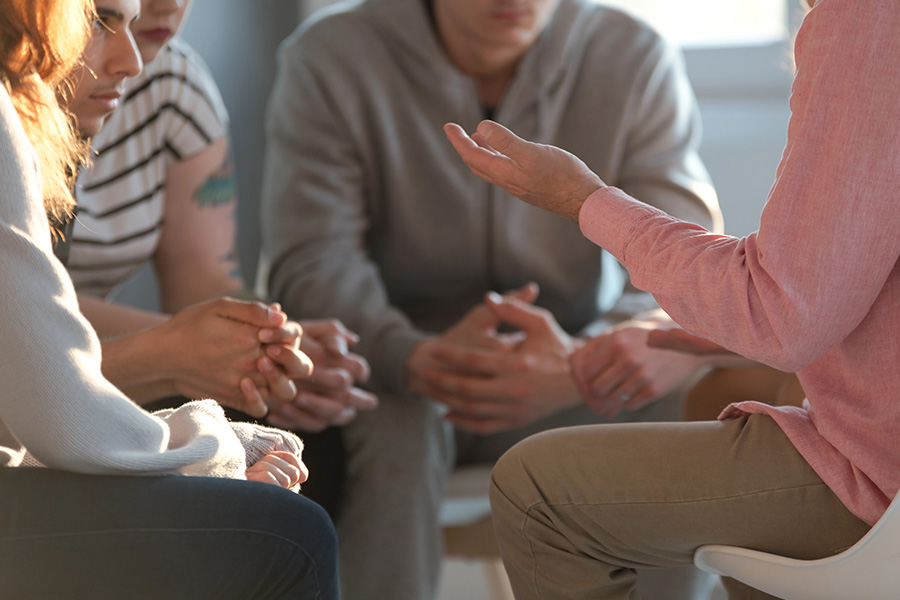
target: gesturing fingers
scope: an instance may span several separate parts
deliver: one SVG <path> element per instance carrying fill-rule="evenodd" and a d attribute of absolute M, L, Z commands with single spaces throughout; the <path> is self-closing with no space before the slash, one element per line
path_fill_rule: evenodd
<path fill-rule="evenodd" d="M 500 183 L 501 179 L 496 175 L 516 166 L 511 159 L 498 152 L 479 134 L 475 134 L 471 137 L 458 125 L 454 123 L 449 123 L 444 126 L 444 131 L 451 143 L 464 161 L 475 174 L 491 183 L 505 187 Z"/>

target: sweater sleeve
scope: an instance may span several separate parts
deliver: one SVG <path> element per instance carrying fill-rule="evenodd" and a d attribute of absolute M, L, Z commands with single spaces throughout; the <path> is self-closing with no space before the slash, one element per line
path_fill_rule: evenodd
<path fill-rule="evenodd" d="M 79 312 L 74 290 L 61 264 L 52 256 L 48 224 L 40 201 L 33 154 L 7 94 L 0 89 L 0 280 L 0 346 L 0 381 L 4 381 L 0 399 L 0 443 L 10 465 L 21 460 L 21 446 L 26 446 L 38 461 L 50 467 L 84 473 L 109 474 L 151 474 L 176 472 L 238 478 L 244 477 L 245 452 L 219 406 L 211 402 L 193 403 L 161 419 L 146 413 L 105 380 L 100 371 L 100 346 L 96 335 Z"/>
<path fill-rule="evenodd" d="M 403 372 L 406 359 L 413 346 L 425 337 L 399 309 L 392 305 L 379 270 L 368 254 L 365 237 L 369 227 L 361 162 L 350 135 L 333 109 L 333 102 L 312 60 L 307 41 L 302 36 L 289 39 L 280 51 L 278 76 L 271 96 L 267 118 L 268 139 L 262 205 L 262 227 L 268 233 L 263 241 L 261 279 L 268 277 L 268 291 L 293 317 L 314 318 L 338 317 L 362 338 L 354 350 L 367 357 L 372 366 L 372 385 L 403 394 Z"/>
<path fill-rule="evenodd" d="M 641 203 L 614 188 L 601 189 L 588 199 L 580 214 L 583 233 L 618 257 L 630 272 L 635 285 L 653 293 L 663 308 L 685 327 L 732 350 L 787 371 L 800 371 L 843 340 L 864 319 L 900 256 L 900 215 L 896 208 L 900 155 L 897 151 L 900 81 L 896 77 L 900 64 L 900 11 L 878 9 L 878 2 L 864 8 L 847 0 L 820 0 L 807 16 L 797 38 L 797 71 L 791 99 L 792 112 L 787 145 L 757 233 L 741 239 L 718 235 L 671 217 Z"/>

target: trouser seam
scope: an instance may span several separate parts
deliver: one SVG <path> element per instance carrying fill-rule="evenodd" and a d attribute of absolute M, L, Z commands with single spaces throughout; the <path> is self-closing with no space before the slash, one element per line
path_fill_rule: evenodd
<path fill-rule="evenodd" d="M 685 500 L 627 500 L 611 502 L 568 502 L 552 503 L 543 500 L 530 505 L 524 512 L 529 514 L 532 509 L 543 506 L 550 507 L 583 506 L 609 506 L 632 505 L 653 505 L 662 504 L 666 505 L 703 503 L 744 498 L 780 492 L 787 492 L 816 487 L 827 486 L 824 482 L 785 487 L 780 487 L 743 493 L 704 498 Z"/>

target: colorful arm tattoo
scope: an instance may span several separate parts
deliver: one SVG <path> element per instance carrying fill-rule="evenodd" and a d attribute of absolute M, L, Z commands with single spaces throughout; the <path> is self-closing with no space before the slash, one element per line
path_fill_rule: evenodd
<path fill-rule="evenodd" d="M 229 150 L 223 162 L 195 192 L 192 199 L 199 207 L 215 207 L 235 201 L 237 194 L 233 160 Z"/>

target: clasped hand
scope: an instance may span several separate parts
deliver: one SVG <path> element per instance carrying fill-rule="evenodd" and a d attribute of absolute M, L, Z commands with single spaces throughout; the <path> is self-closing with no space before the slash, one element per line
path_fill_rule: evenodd
<path fill-rule="evenodd" d="M 279 305 L 222 298 L 197 304 L 182 310 L 166 322 L 148 331 L 153 340 L 149 343 L 159 349 L 161 369 L 172 379 L 176 393 L 190 397 L 207 397 L 258 418 L 268 415 L 272 425 L 311 431 L 352 420 L 356 410 L 373 408 L 377 402 L 371 394 L 355 387 L 355 383 L 368 379 L 368 364 L 360 357 L 347 351 L 348 346 L 356 342 L 356 336 L 337 321 L 309 321 L 302 324 L 290 321 Z"/>
<path fill-rule="evenodd" d="M 562 330 L 548 311 L 531 305 L 537 295 L 537 285 L 532 284 L 504 296 L 492 293 L 453 327 L 440 336 L 422 342 L 412 352 L 407 362 L 407 382 L 409 389 L 442 403 L 450 409 L 445 418 L 456 426 L 480 433 L 489 433 L 523 426 L 579 402 L 578 393 L 570 373 L 568 359 L 574 347 L 573 340 Z M 499 333 L 499 327 L 505 323 L 518 329 L 517 333 Z"/>
<path fill-rule="evenodd" d="M 265 376 L 265 369 L 260 368 L 273 353 L 286 378 L 308 377 L 313 368 L 311 360 L 299 350 L 300 326 L 289 321 L 278 305 L 267 305 L 260 302 L 247 302 L 226 298 L 197 303 L 182 310 L 163 323 L 146 331 L 147 347 L 154 349 L 156 363 L 160 365 L 160 371 L 172 380 L 176 393 L 192 398 L 207 397 L 256 417 L 265 416 L 268 407 L 258 389 L 265 389 L 268 395 L 270 382 L 276 393 L 287 393 L 292 385 L 285 381 L 273 381 Z M 272 352 L 273 345 L 285 350 Z M 268 341 L 260 340 L 264 335 Z"/>
<path fill-rule="evenodd" d="M 672 351 L 661 342 L 676 326 L 666 314 L 659 310 L 621 323 L 590 339 L 574 353 L 571 360 L 573 373 L 586 404 L 593 410 L 604 417 L 611 418 L 623 410 L 636 410 L 679 388 L 701 367 L 716 364 L 719 359 L 691 353 Z"/>
<path fill-rule="evenodd" d="M 313 432 L 320 431 L 332 425 L 343 425 L 353 420 L 359 410 L 373 410 L 378 404 L 377 396 L 357 386 L 369 381 L 370 367 L 364 358 L 348 350 L 358 341 L 357 336 L 337 320 L 301 321 L 303 333 L 299 349 L 313 361 L 314 369 L 310 377 L 294 380 L 297 393 L 268 399 L 270 411 L 267 418 L 268 423 L 276 427 Z M 282 352 L 274 348 L 269 351 Z"/>

